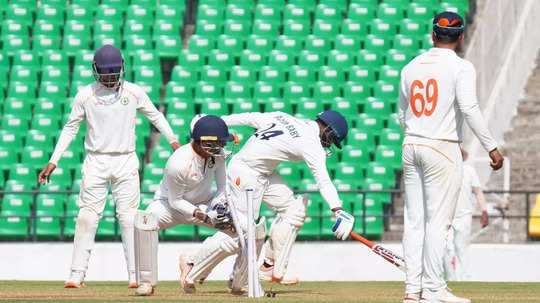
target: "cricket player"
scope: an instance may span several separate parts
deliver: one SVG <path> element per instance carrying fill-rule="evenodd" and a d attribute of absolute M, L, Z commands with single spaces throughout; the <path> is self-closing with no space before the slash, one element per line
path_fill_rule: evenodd
<path fill-rule="evenodd" d="M 452 221 L 462 182 L 462 160 L 459 144 L 462 140 L 462 124 L 464 118 L 489 155 L 492 161 L 490 165 L 496 170 L 503 166 L 503 158 L 497 149 L 497 145 L 488 130 L 477 103 L 475 68 L 471 63 L 457 56 L 455 50 L 463 40 L 464 21 L 459 15 L 451 12 L 444 12 L 434 16 L 432 37 L 435 47 L 416 57 L 402 69 L 399 91 L 399 118 L 404 134 L 402 158 L 405 192 L 403 247 L 406 264 L 406 282 L 404 303 L 419 302 L 470 302 L 470 300 L 455 296 L 448 290 L 443 275 L 443 262 L 446 236 Z"/>
<path fill-rule="evenodd" d="M 489 219 L 486 207 L 485 199 L 478 176 L 474 168 L 467 162 L 468 154 L 464 148 L 460 148 L 463 160 L 463 175 L 461 188 L 455 214 L 447 241 L 447 247 L 445 259 L 445 268 L 446 280 L 465 281 L 468 267 L 468 251 L 471 238 L 471 232 L 472 218 L 475 198 L 481 213 L 481 224 L 482 228 L 486 227 L 489 223 Z"/>
<path fill-rule="evenodd" d="M 344 117 L 338 112 L 330 110 L 318 114 L 316 121 L 299 119 L 282 112 L 233 114 L 221 117 L 229 126 L 246 125 L 255 128 L 256 132 L 248 140 L 243 147 L 231 160 L 228 166 L 228 192 L 236 207 L 237 211 L 245 216 L 247 212 L 246 189 L 252 189 L 256 216 L 258 216 L 261 200 L 278 214 L 269 232 L 269 239 L 265 245 L 266 253 L 264 269 L 269 280 L 279 282 L 283 279 L 292 247 L 299 230 L 303 225 L 306 215 L 306 197 L 294 198 L 293 193 L 281 176 L 276 172 L 276 168 L 282 161 L 304 162 L 308 165 L 328 206 L 334 211 L 337 220 L 333 228 L 336 238 L 346 240 L 354 224 L 354 217 L 342 209 L 342 203 L 326 169 L 327 150 L 334 145 L 341 149 L 341 143 L 347 134 L 348 126 Z M 184 261 L 181 282 L 185 289 L 192 289 L 194 282 L 203 278 L 210 272 L 211 268 L 194 271 L 201 265 Z M 241 293 L 247 277 L 247 265 L 241 257 L 240 262 L 236 262 L 233 274 L 232 293 Z M 223 239 L 226 234 L 219 232 L 209 239 Z"/>
<path fill-rule="evenodd" d="M 176 150 L 168 160 L 164 171 L 164 175 L 159 188 L 155 193 L 154 200 L 145 211 L 138 211 L 135 220 L 135 252 L 137 279 L 138 288 L 136 290 L 136 295 L 151 295 L 157 283 L 157 269 L 158 231 L 181 224 L 190 225 L 194 224 L 224 231 L 233 237 L 237 235 L 232 231 L 232 218 L 222 197 L 225 193 L 226 176 L 225 171 L 225 160 L 228 154 L 223 150 L 226 143 L 233 140 L 233 135 L 229 134 L 228 128 L 223 120 L 215 116 L 209 115 L 193 121 L 192 142 Z M 236 245 L 235 241 L 230 236 L 227 240 L 234 243 L 220 243 L 227 249 Z M 217 187 L 215 194 L 211 189 L 214 179 Z"/>
<path fill-rule="evenodd" d="M 82 122 L 86 120 L 85 148 L 87 152 L 82 168 L 82 180 L 79 198 L 79 211 L 75 231 L 71 273 L 65 284 L 65 288 L 77 288 L 84 287 L 84 281 L 98 223 L 101 218 L 110 186 L 115 203 L 117 215 L 122 232 L 122 240 L 129 277 L 129 287 L 136 288 L 133 243 L 133 232 L 134 217 L 140 201 L 139 164 L 135 149 L 135 121 L 137 111 L 145 115 L 167 140 L 173 150 L 181 146 L 162 113 L 158 111 L 140 87 L 123 79 L 125 73 L 124 60 L 119 49 L 111 45 L 104 45 L 95 51 L 93 63 L 93 70 L 96 81 L 80 89 L 74 99 L 70 116 L 60 135 L 54 151 L 48 163 L 39 174 L 38 181 L 43 185 L 48 182 L 62 155 L 76 135 Z"/>

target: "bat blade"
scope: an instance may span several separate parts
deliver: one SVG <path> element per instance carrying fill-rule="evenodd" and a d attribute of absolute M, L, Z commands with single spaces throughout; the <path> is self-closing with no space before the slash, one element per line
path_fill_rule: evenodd
<path fill-rule="evenodd" d="M 353 232 L 350 233 L 352 238 L 362 243 L 370 248 L 375 253 L 390 263 L 394 265 L 399 269 L 405 273 L 405 263 L 404 259 L 400 256 L 385 248 L 378 244 L 376 244 L 369 240 Z"/>

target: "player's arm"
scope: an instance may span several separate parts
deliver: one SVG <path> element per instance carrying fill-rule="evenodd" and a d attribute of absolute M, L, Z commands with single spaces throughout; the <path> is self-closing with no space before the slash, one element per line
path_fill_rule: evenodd
<path fill-rule="evenodd" d="M 175 150 L 181 146 L 178 140 L 178 138 L 173 132 L 169 124 L 163 115 L 153 104 L 150 100 L 146 93 L 141 91 L 139 96 L 137 98 L 138 105 L 137 110 L 147 118 L 159 131 L 163 135 L 164 135 L 173 150 Z"/>
<path fill-rule="evenodd" d="M 337 219 L 332 229 L 335 235 L 339 239 L 346 240 L 351 232 L 354 225 L 354 217 L 343 210 L 341 201 L 339 198 L 338 193 L 329 176 L 326 166 L 326 155 L 322 147 L 323 146 L 309 146 L 309 144 L 305 144 L 307 148 L 304 148 L 304 158 L 306 163 L 310 169 L 313 176 L 317 184 L 322 197 L 334 213 Z"/>
<path fill-rule="evenodd" d="M 227 115 L 221 117 L 228 126 L 249 126 L 258 129 L 266 126 L 271 118 L 270 113 L 266 113 L 250 112 L 251 113 L 246 113 Z"/>
<path fill-rule="evenodd" d="M 63 128 L 52 155 L 48 163 L 41 171 L 38 176 L 38 182 L 43 185 L 44 185 L 50 181 L 50 176 L 56 167 L 62 155 L 66 150 L 77 134 L 81 124 L 85 117 L 84 107 L 79 94 L 77 94 L 72 103 L 72 107 L 70 115 L 67 122 Z"/>
<path fill-rule="evenodd" d="M 482 115 L 477 101 L 476 92 L 476 72 L 473 65 L 469 62 L 466 62 L 456 76 L 456 97 L 459 108 L 472 131 L 481 143 L 485 150 L 489 152 L 489 155 L 492 160 L 491 167 L 496 170 L 503 166 L 503 158 L 497 148 L 497 144 L 491 135 L 487 127 L 487 125 Z"/>
<path fill-rule="evenodd" d="M 405 82 L 404 73 L 402 69 L 401 74 L 401 78 L 399 87 L 398 92 L 398 114 L 399 122 L 401 126 L 403 132 L 405 132 L 405 114 L 407 110 L 409 105 L 409 101 L 407 95 L 406 80 Z"/>
<path fill-rule="evenodd" d="M 471 168 L 470 172 L 471 176 L 471 183 L 473 192 L 475 195 L 478 205 L 478 206 L 481 211 L 481 223 L 482 227 L 486 227 L 489 223 L 489 219 L 487 211 L 486 202 L 486 201 L 480 182 L 477 174 L 475 170 Z"/>

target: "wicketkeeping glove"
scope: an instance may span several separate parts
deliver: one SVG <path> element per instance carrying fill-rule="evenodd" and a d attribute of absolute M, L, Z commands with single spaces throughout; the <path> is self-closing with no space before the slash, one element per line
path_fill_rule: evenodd
<path fill-rule="evenodd" d="M 349 235 L 353 228 L 355 220 L 353 216 L 346 212 L 342 210 L 337 210 L 335 213 L 336 219 L 337 219 L 335 223 L 332 228 L 332 230 L 337 238 L 342 240 L 346 240 L 349 236 Z"/>
<path fill-rule="evenodd" d="M 205 222 L 209 223 L 217 229 L 221 230 L 232 229 L 233 227 L 233 222 L 231 213 L 227 206 L 219 203 L 214 206 L 212 210 L 206 212 L 205 218 Z M 207 220 L 208 217 L 208 222 Z"/>

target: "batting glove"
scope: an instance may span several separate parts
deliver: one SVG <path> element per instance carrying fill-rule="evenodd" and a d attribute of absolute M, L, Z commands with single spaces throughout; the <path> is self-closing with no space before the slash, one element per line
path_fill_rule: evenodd
<path fill-rule="evenodd" d="M 353 216 L 346 212 L 342 210 L 337 210 L 336 212 L 335 210 L 336 221 L 332 228 L 332 230 L 337 238 L 342 240 L 346 240 L 349 236 L 349 235 L 353 228 L 355 220 Z"/>

